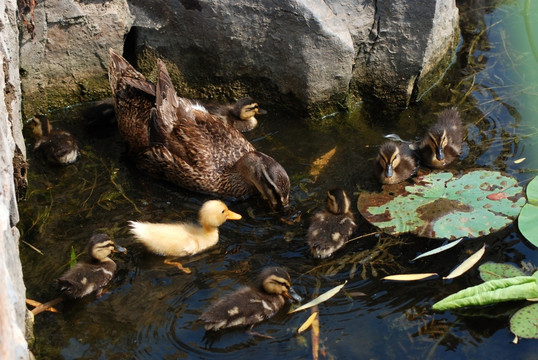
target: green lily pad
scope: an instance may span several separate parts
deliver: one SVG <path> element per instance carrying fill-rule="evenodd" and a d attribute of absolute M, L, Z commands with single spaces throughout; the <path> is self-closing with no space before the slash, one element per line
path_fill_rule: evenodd
<path fill-rule="evenodd" d="M 482 170 L 471 170 L 458 177 L 450 172 L 435 172 L 416 178 L 413 186 L 406 183 L 383 186 L 383 190 L 378 193 L 363 192 L 359 197 L 357 205 L 359 211 L 365 219 L 386 233 L 396 235 L 409 232 L 423 237 L 455 239 L 462 237 L 477 237 L 486 235 L 504 228 L 514 221 L 525 202 L 522 189 L 514 178 L 496 171 Z"/>
<path fill-rule="evenodd" d="M 527 275 L 520 269 L 512 265 L 499 263 L 488 262 L 483 264 L 479 267 L 480 275 L 481 279 L 484 281 L 521 276 Z"/>
<path fill-rule="evenodd" d="M 534 245 L 538 247 L 538 177 L 535 177 L 527 186 L 526 194 L 527 194 L 528 203 L 524 205 L 519 216 L 518 223 L 519 230 L 526 239 Z"/>
<path fill-rule="evenodd" d="M 519 310 L 511 317 L 510 322 L 510 330 L 517 336 L 524 338 L 529 338 L 538 339 L 538 304 L 533 304 L 523 308 Z"/>

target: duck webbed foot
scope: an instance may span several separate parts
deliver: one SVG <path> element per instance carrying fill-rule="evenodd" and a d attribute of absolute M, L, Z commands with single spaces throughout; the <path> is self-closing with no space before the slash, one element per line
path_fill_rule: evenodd
<path fill-rule="evenodd" d="M 164 262 L 166 264 L 175 266 L 180 270 L 186 273 L 186 274 L 190 274 L 191 272 L 191 270 L 189 268 L 183 267 L 181 263 L 169 260 L 170 259 L 165 259 Z"/>

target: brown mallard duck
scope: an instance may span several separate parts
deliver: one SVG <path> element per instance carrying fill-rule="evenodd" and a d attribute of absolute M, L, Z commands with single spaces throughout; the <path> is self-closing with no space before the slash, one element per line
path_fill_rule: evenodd
<path fill-rule="evenodd" d="M 100 297 L 105 286 L 110 282 L 114 275 L 116 270 L 116 263 L 108 257 L 112 252 L 119 251 L 125 252 L 126 250 L 120 247 L 117 247 L 108 234 L 100 233 L 92 236 L 89 241 L 88 246 L 89 260 L 79 262 L 57 279 L 58 290 L 61 296 L 44 304 L 41 304 L 31 311 L 35 315 L 46 310 L 66 299 L 79 299 L 93 293 Z"/>
<path fill-rule="evenodd" d="M 460 116 L 456 108 L 450 108 L 442 111 L 438 116 L 437 122 L 429 128 L 419 146 L 419 151 L 422 164 L 434 168 L 443 168 L 455 160 L 460 156 L 462 144 L 462 124 Z"/>
<path fill-rule="evenodd" d="M 355 230 L 357 226 L 354 219 L 354 216 L 350 209 L 350 201 L 345 191 L 338 188 L 328 190 L 327 197 L 327 209 L 314 214 L 307 232 L 307 242 L 314 257 L 319 258 L 325 258 L 330 256 L 344 245 Z"/>
<path fill-rule="evenodd" d="M 199 225 L 188 223 L 179 223 L 173 224 L 140 222 L 130 221 L 130 231 L 139 242 L 143 243 L 146 248 L 155 254 L 167 256 L 186 256 L 199 253 L 216 244 L 219 239 L 218 227 L 223 224 L 226 220 L 237 220 L 241 219 L 241 215 L 229 210 L 225 204 L 218 200 L 211 200 L 204 203 L 199 212 Z M 191 273 L 189 269 L 184 267 L 179 263 L 165 260 L 166 263 L 175 265 L 181 270 L 187 273 Z"/>
<path fill-rule="evenodd" d="M 69 132 L 58 129 L 53 129 L 47 117 L 41 115 L 37 115 L 32 119 L 30 119 L 27 123 L 31 130 L 35 140 L 34 149 L 36 152 L 41 153 L 48 163 L 55 165 L 66 165 L 74 163 L 78 158 L 80 154 L 78 145 L 76 140 Z"/>
<path fill-rule="evenodd" d="M 285 299 L 301 301 L 301 297 L 297 295 L 291 286 L 291 280 L 289 274 L 283 269 L 279 267 L 271 267 L 263 270 L 260 274 L 255 287 L 245 287 L 236 291 L 221 299 L 214 304 L 207 310 L 201 314 L 200 318 L 205 324 L 205 329 L 216 331 L 227 328 L 247 326 L 251 327 L 258 323 L 274 316 L 285 304 Z"/>
<path fill-rule="evenodd" d="M 109 68 L 109 78 L 115 99 L 115 109 L 121 136 L 127 144 L 139 168 L 149 174 L 166 180 L 189 190 L 226 196 L 239 197 L 260 193 L 268 201 L 272 208 L 288 206 L 290 186 L 289 178 L 283 167 L 271 157 L 259 151 L 235 128 L 212 115 L 202 106 L 188 99 L 177 96 L 167 70 L 163 62 L 158 60 L 158 80 L 154 96 L 152 92 L 154 87 L 123 58 L 111 50 L 111 62 Z"/>
<path fill-rule="evenodd" d="M 211 103 L 204 103 L 203 105 L 209 113 L 219 117 L 224 122 L 232 125 L 238 130 L 242 132 L 247 132 L 252 130 L 257 126 L 258 122 L 255 116 L 258 115 L 262 115 L 267 113 L 265 110 L 261 109 L 256 101 L 250 97 L 245 97 L 240 99 L 234 104 L 226 104 L 226 105 Z"/>
<path fill-rule="evenodd" d="M 391 141 L 383 143 L 380 147 L 375 164 L 374 172 L 376 177 L 381 184 L 396 184 L 404 181 L 416 174 L 418 164 L 414 153 L 410 148 L 408 144 L 402 143 L 398 143 Z"/>

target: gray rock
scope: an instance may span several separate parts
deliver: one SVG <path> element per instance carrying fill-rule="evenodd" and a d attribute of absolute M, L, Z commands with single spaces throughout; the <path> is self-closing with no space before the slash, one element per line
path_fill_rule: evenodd
<path fill-rule="evenodd" d="M 28 347 L 25 337 L 25 320 L 26 316 L 25 293 L 18 247 L 19 233 L 15 226 L 19 220 L 17 205 L 16 191 L 13 179 L 13 161 L 16 151 L 24 158 L 25 148 L 21 129 L 22 125 L 20 113 L 21 99 L 20 83 L 18 67 L 19 63 L 19 35 L 17 25 L 17 2 L 13 0 L 5 0 L 3 10 L 0 14 L 0 64 L 0 184 L 0 253 L 0 359 L 29 359 Z"/>

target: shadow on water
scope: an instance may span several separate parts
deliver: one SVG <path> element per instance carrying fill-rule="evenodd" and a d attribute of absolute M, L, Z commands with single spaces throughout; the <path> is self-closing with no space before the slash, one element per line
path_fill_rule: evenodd
<path fill-rule="evenodd" d="M 342 292 L 320 306 L 320 347 L 325 358 L 469 358 L 530 357 L 535 353 L 531 341 L 524 341 L 516 347 L 509 344 L 508 316 L 521 304 L 514 303 L 463 312 L 432 313 L 431 304 L 447 295 L 480 282 L 476 268 L 449 282 L 438 279 L 403 284 L 379 280 L 386 274 L 409 272 L 438 272 L 445 275 L 485 242 L 489 245 L 483 261 L 538 264 L 536 250 L 521 237 L 514 226 L 484 238 L 465 241 L 440 256 L 411 261 L 417 254 L 441 245 L 440 241 L 406 236 L 395 238 L 378 233 L 351 243 L 327 260 L 313 260 L 304 240 L 311 214 L 324 207 L 326 190 L 338 185 L 351 194 L 354 205 L 360 191 L 380 188 L 372 178 L 371 167 L 383 134 L 393 133 L 410 140 L 421 135 L 442 108 L 457 105 L 467 126 L 466 147 L 458 168 L 484 167 L 505 171 L 524 182 L 536 174 L 536 127 L 528 117 L 529 109 L 538 114 L 536 102 L 523 104 L 517 94 L 536 93 L 536 87 L 520 87 L 512 64 L 525 56 L 507 58 L 505 23 L 518 15 L 517 6 L 473 7 L 461 4 L 462 40 L 455 62 L 442 82 L 417 103 L 390 120 L 365 113 L 358 103 L 357 109 L 318 121 L 304 122 L 274 107 L 260 120 L 261 126 L 247 135 L 257 148 L 276 158 L 286 169 L 292 181 L 291 203 L 300 215 L 295 222 L 284 221 L 260 199 L 226 200 L 232 210 L 243 215 L 242 221 L 224 223 L 218 246 L 184 261 L 194 272 L 188 276 L 162 263 L 162 258 L 148 254 L 126 231 L 127 220 L 140 220 L 160 222 L 195 221 L 200 205 L 211 196 L 192 193 L 150 178 L 137 171 L 123 155 L 124 146 L 112 122 L 96 123 L 93 114 L 103 112 L 91 103 L 52 113 L 53 125 L 72 131 L 82 144 L 82 160 L 64 168 L 48 168 L 29 151 L 31 167 L 27 200 L 20 203 L 21 254 L 28 298 L 44 301 L 57 297 L 53 282 L 68 266 L 71 251 L 81 255 L 90 236 L 97 231 L 107 232 L 121 245 L 130 249 L 128 254 L 115 255 L 118 271 L 105 296 L 60 304 L 60 314 L 43 313 L 36 318 L 35 331 L 37 339 L 33 349 L 38 359 L 114 359 L 239 358 L 256 356 L 263 359 L 311 357 L 310 333 L 297 334 L 297 329 L 306 319 L 309 313 L 280 314 L 256 327 L 256 331 L 271 336 L 271 340 L 250 335 L 239 330 L 207 335 L 197 318 L 212 302 L 240 286 L 250 283 L 263 266 L 280 265 L 288 269 L 296 289 L 306 300 L 348 280 Z M 377 231 L 358 216 L 358 235 Z"/>

